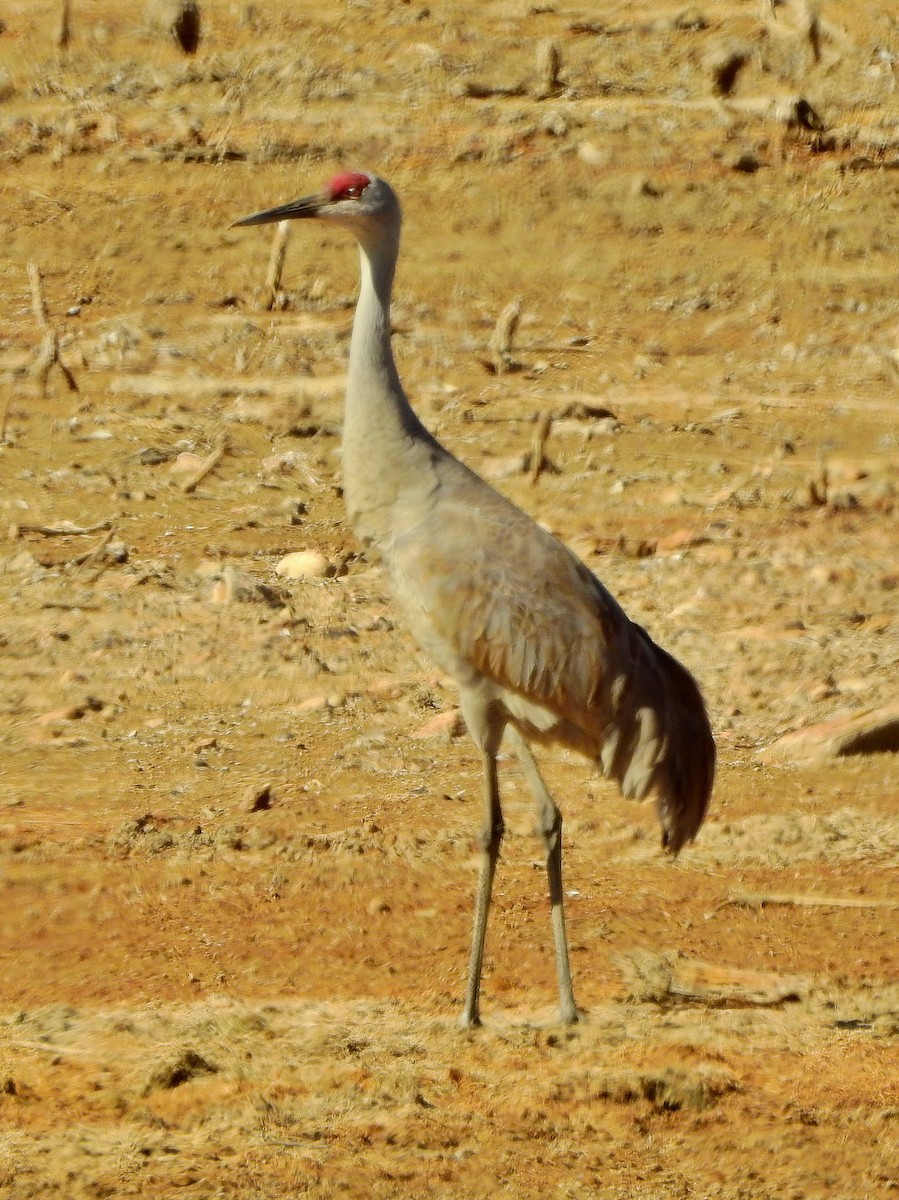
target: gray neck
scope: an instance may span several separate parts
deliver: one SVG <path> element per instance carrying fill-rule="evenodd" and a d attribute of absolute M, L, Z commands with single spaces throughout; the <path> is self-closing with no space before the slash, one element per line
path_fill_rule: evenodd
<path fill-rule="evenodd" d="M 405 396 L 393 358 L 390 337 L 390 300 L 399 242 L 399 217 L 387 230 L 358 230 L 361 250 L 361 286 L 352 330 L 343 434 L 343 478 L 346 506 L 355 531 L 362 541 L 382 546 L 396 528 L 395 506 L 420 486 L 421 451 L 436 447 L 436 442 L 421 424 Z"/>
<path fill-rule="evenodd" d="M 390 308 L 392 287 L 398 249 L 399 231 L 398 225 L 391 237 L 371 242 L 360 239 L 361 284 L 354 320 L 350 350 L 346 416 L 356 418 L 356 405 L 375 390 L 395 404 L 400 400 L 408 408 L 393 358 L 390 337 Z"/>

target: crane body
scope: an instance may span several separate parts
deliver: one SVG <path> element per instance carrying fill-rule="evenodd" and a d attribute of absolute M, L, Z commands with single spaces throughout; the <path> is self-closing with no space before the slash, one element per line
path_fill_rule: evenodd
<path fill-rule="evenodd" d="M 496 760 L 505 733 L 517 756 L 536 803 L 538 828 L 545 850 L 562 1021 L 577 1021 L 564 919 L 562 875 L 562 816 L 539 771 L 529 744 L 563 744 L 594 760 L 628 798 L 654 794 L 665 847 L 673 854 L 696 835 L 706 813 L 714 775 L 715 746 L 700 690 L 688 671 L 635 624 L 594 574 L 566 547 L 451 454 L 425 428 L 408 402 L 396 369 L 390 341 L 390 300 L 399 244 L 401 213 L 395 194 L 385 181 L 366 172 L 341 172 L 322 193 L 241 219 L 237 226 L 314 217 L 342 223 L 358 237 L 361 255 L 361 282 L 351 341 L 342 443 L 344 498 L 353 530 L 370 556 L 382 563 L 398 610 L 423 652 L 457 683 L 465 723 L 481 754 L 484 772 L 484 807 L 480 838 L 482 854 L 462 1026 L 480 1024 L 480 986 L 489 904 L 504 829 Z"/>

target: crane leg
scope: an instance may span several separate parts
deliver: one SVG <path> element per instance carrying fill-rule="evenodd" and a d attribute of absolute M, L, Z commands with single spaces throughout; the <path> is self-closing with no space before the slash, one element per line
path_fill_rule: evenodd
<path fill-rule="evenodd" d="M 508 733 L 537 805 L 538 830 L 545 847 L 552 925 L 556 962 L 561 1022 L 571 1024 L 578 1022 L 578 1014 L 574 998 L 564 913 L 562 874 L 562 815 L 543 779 L 528 743 L 514 726 L 508 726 Z"/>
<path fill-rule="evenodd" d="M 460 1024 L 461 1029 L 480 1025 L 479 997 L 487 923 L 494 877 L 504 829 L 498 786 L 496 754 L 498 746 L 489 745 L 482 748 L 485 779 L 485 798 L 484 821 L 480 835 L 482 855 L 476 898 L 466 997 Z"/>

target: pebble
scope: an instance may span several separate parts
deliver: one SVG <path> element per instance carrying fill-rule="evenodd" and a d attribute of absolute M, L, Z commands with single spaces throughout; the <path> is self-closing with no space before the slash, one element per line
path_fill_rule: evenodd
<path fill-rule="evenodd" d="M 725 564 L 733 562 L 737 556 L 734 546 L 723 543 L 707 542 L 696 547 L 696 561 L 710 565 L 719 564 Z"/>
<path fill-rule="evenodd" d="M 412 738 L 421 740 L 439 737 L 450 738 L 461 736 L 466 729 L 459 708 L 454 708 L 437 714 L 429 719 L 411 734 Z"/>
<path fill-rule="evenodd" d="M 185 53 L 192 54 L 198 49 L 201 27 L 201 14 L 196 0 L 148 0 L 146 8 L 147 16 L 151 24 L 161 31 L 169 34 Z"/>
<path fill-rule="evenodd" d="M 216 581 L 213 586 L 210 593 L 210 600 L 212 604 L 218 607 L 223 607 L 230 603 L 233 599 L 233 590 L 230 580 L 223 578 Z"/>
<path fill-rule="evenodd" d="M 366 688 L 366 692 L 371 696 L 376 698 L 388 700 L 395 700 L 402 697 L 404 689 L 404 685 L 391 678 L 384 678 L 373 682 Z"/>
<path fill-rule="evenodd" d="M 682 489 L 675 484 L 660 490 L 657 495 L 657 503 L 668 506 L 684 506 L 686 502 Z"/>
<path fill-rule="evenodd" d="M 326 558 L 320 551 L 310 549 L 290 553 L 281 558 L 275 566 L 276 573 L 286 578 L 298 580 L 305 579 L 325 578 L 333 573 L 333 569 Z"/>
<path fill-rule="evenodd" d="M 312 696 L 294 705 L 290 705 L 287 710 L 288 714 L 299 715 L 326 709 L 336 709 L 342 707 L 345 698 L 336 693 L 329 696 L 321 695 Z"/>
<path fill-rule="evenodd" d="M 657 550 L 664 552 L 672 552 L 696 545 L 702 540 L 701 535 L 697 535 L 696 531 L 688 528 L 682 528 L 659 538 L 656 544 Z"/>
<path fill-rule="evenodd" d="M 294 450 L 270 455 L 264 458 L 261 465 L 264 471 L 271 474 L 279 473 L 286 474 L 295 471 L 300 471 L 306 474 L 313 485 L 316 481 L 309 472 L 308 459 L 306 455 Z"/>
<path fill-rule="evenodd" d="M 251 785 L 243 793 L 239 807 L 242 812 L 252 813 L 269 810 L 272 806 L 275 796 L 270 784 L 261 785 Z"/>
<path fill-rule="evenodd" d="M 2 569 L 7 572 L 11 573 L 24 574 L 38 569 L 43 570 L 42 566 L 34 556 L 29 552 L 24 550 L 16 554 L 11 556 L 2 561 Z"/>
<path fill-rule="evenodd" d="M 835 757 L 890 752 L 899 752 L 899 703 L 892 703 L 885 706 L 831 719 L 789 732 L 761 751 L 758 757 L 767 762 L 821 762 Z"/>
<path fill-rule="evenodd" d="M 216 579 L 222 574 L 222 564 L 216 560 L 205 559 L 200 561 L 194 570 L 195 575 L 202 579 Z"/>
<path fill-rule="evenodd" d="M 494 456 L 486 459 L 481 463 L 480 472 L 485 479 L 497 481 L 523 474 L 528 468 L 531 456 L 526 452 L 516 454 L 505 456 Z"/>
<path fill-rule="evenodd" d="M 597 168 L 606 167 L 611 159 L 611 152 L 591 141 L 582 141 L 577 148 L 577 154 L 581 161 L 590 166 Z"/>
<path fill-rule="evenodd" d="M 182 452 L 173 460 L 169 468 L 170 474 L 190 474 L 199 470 L 204 464 L 204 459 L 200 456 L 191 452 Z"/>

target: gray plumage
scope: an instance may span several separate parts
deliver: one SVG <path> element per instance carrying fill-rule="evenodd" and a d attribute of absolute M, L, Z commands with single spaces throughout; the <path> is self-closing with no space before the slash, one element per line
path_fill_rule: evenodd
<path fill-rule="evenodd" d="M 239 226 L 306 217 L 328 218 L 349 227 L 360 242 L 362 278 L 351 343 L 343 438 L 344 497 L 353 528 L 370 555 L 383 563 L 397 608 L 423 651 L 456 682 L 467 727 L 482 754 L 485 774 L 485 815 L 481 834 L 482 856 L 463 1025 L 479 1024 L 479 991 L 488 908 L 503 829 L 496 764 L 500 742 L 506 732 L 534 792 L 546 855 L 562 1020 L 576 1021 L 563 911 L 561 864 L 561 815 L 538 770 L 528 743 L 563 744 L 588 756 L 629 797 L 655 796 L 664 846 L 674 854 L 699 831 L 708 806 L 715 766 L 715 748 L 702 696 L 690 673 L 629 618 L 599 580 L 563 545 L 448 452 L 420 423 L 401 388 L 390 345 L 390 299 L 402 218 L 395 194 L 383 180 L 370 174 L 343 171 L 324 192 L 238 221 Z"/>

